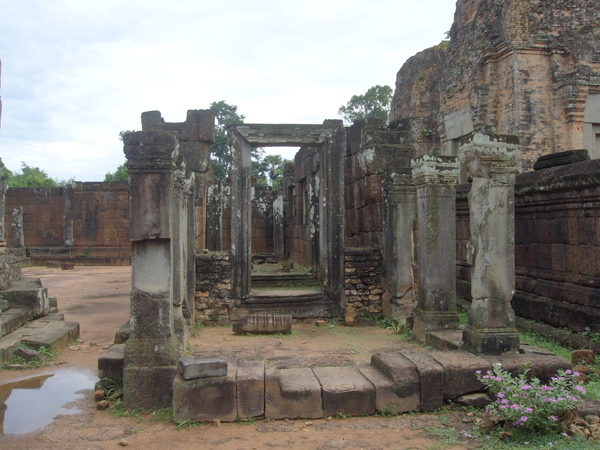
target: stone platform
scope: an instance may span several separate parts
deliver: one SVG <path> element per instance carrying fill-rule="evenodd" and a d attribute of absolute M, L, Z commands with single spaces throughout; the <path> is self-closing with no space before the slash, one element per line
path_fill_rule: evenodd
<path fill-rule="evenodd" d="M 559 369 L 568 369 L 572 365 L 566 360 L 554 355 L 536 353 L 536 349 L 530 347 L 531 353 L 480 357 L 461 350 L 429 352 L 419 349 L 372 355 L 371 365 L 335 367 L 286 367 L 285 361 L 278 361 L 277 365 L 266 364 L 262 361 L 238 359 L 227 360 L 228 368 L 226 376 L 185 380 L 178 374 L 174 382 L 173 405 L 174 421 L 209 421 L 218 419 L 227 422 L 253 417 L 273 419 L 321 418 L 341 414 L 348 416 L 371 415 L 379 411 L 402 413 L 414 411 L 429 411 L 441 408 L 445 402 L 455 400 L 461 396 L 484 391 L 484 387 L 476 378 L 476 370 L 488 371 L 493 363 L 501 362 L 506 370 L 515 373 L 527 362 L 531 365 L 531 375 L 547 381 Z"/>

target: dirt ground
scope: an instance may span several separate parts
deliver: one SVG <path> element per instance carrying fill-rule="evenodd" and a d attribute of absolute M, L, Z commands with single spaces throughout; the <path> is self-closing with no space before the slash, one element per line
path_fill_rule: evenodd
<path fill-rule="evenodd" d="M 418 449 L 467 448 L 476 446 L 476 441 L 465 437 L 451 443 L 446 437 L 456 435 L 455 430 L 470 430 L 475 419 L 461 410 L 442 415 L 428 414 L 411 414 L 392 417 L 363 417 L 338 419 L 277 421 L 259 420 L 219 425 L 205 424 L 178 428 L 160 412 L 136 413 L 132 416 L 120 417 L 112 411 L 98 411 L 93 396 L 93 385 L 81 399 L 66 406 L 80 408 L 80 413 L 57 416 L 51 424 L 37 431 L 18 435 L 10 434 L 0 435 L 0 448 L 13 449 L 75 448 L 80 449 L 107 449 L 125 446 L 148 449 L 256 449 L 269 448 L 308 449 Z M 0 385 L 69 369 L 96 375 L 97 359 L 111 343 L 115 333 L 129 317 L 130 267 L 77 267 L 72 271 L 39 267 L 23 268 L 23 277 L 40 277 L 52 297 L 58 297 L 59 312 L 65 314 L 65 320 L 80 322 L 81 342 L 61 351 L 53 365 L 35 370 L 13 371 L 0 370 Z M 368 363 L 372 354 L 384 350 L 400 349 L 409 345 L 391 331 L 376 327 L 349 328 L 330 323 L 320 327 L 309 324 L 294 324 L 292 336 L 235 336 L 229 327 L 207 327 L 196 329 L 190 339 L 188 353 L 210 357 L 261 357 L 287 367 L 309 365 L 339 365 Z"/>

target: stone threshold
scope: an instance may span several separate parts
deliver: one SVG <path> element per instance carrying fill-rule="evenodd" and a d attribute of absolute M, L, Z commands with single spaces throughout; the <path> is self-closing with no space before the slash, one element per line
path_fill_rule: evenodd
<path fill-rule="evenodd" d="M 486 391 L 476 377 L 476 370 L 487 371 L 496 363 L 501 363 L 504 369 L 516 375 L 526 362 L 531 366 L 529 374 L 546 381 L 559 370 L 571 368 L 571 362 L 540 349 L 525 345 L 525 353 L 488 356 L 478 356 L 461 350 L 433 351 L 418 349 L 372 355 L 370 365 L 333 367 L 286 367 L 285 361 L 278 361 L 277 365 L 259 360 L 227 359 L 227 375 L 221 376 L 184 380 L 180 374 L 176 375 L 173 385 L 173 409 L 174 421 L 207 422 L 217 420 L 228 422 L 250 418 L 285 419 L 314 419 L 337 415 L 352 416 L 374 415 L 378 412 L 401 413 L 438 410 L 447 402 L 457 400 L 466 395 Z M 98 362 L 99 378 L 122 379 L 124 344 L 113 346 Z"/>

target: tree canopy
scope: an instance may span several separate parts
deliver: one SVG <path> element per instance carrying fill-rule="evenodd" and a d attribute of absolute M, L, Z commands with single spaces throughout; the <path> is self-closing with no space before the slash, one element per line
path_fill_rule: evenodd
<path fill-rule="evenodd" d="M 105 177 L 104 181 L 110 182 L 115 181 L 128 181 L 128 173 L 127 168 L 125 164 L 121 164 L 121 165 L 117 167 L 116 171 L 112 173 L 110 172 L 105 175 Z"/>
<path fill-rule="evenodd" d="M 228 125 L 242 124 L 246 116 L 238 114 L 237 110 L 237 106 L 227 104 L 224 100 L 210 103 L 210 109 L 215 113 L 216 121 L 216 130 L 215 141 L 211 148 L 211 157 L 213 164 L 213 172 L 216 177 L 225 180 L 230 173 L 231 168 L 232 158 L 227 129 Z"/>
<path fill-rule="evenodd" d="M 37 167 L 30 166 L 23 162 L 21 164 L 21 170 L 16 172 L 10 172 L 5 166 L 0 158 L 0 178 L 10 187 L 52 187 L 65 186 L 73 182 L 75 179 L 63 180 L 59 181 L 48 176 L 46 172 Z"/>
<path fill-rule="evenodd" d="M 384 86 L 376 85 L 367 90 L 365 94 L 352 96 L 346 105 L 339 108 L 338 112 L 343 118 L 346 123 L 353 123 L 354 121 L 369 118 L 379 118 L 386 124 L 388 123 L 389 111 L 393 92 L 391 87 L 387 85 Z"/>

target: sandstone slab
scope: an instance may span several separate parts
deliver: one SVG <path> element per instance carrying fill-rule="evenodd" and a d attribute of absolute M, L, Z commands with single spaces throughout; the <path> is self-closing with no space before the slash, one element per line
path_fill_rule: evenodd
<path fill-rule="evenodd" d="M 321 385 L 310 368 L 279 369 L 269 366 L 265 371 L 265 417 L 270 419 L 299 418 L 308 418 L 315 419 L 323 417 L 323 407 L 321 393 Z"/>
<path fill-rule="evenodd" d="M 420 391 L 419 376 L 416 365 L 410 360 L 399 353 L 383 353 L 374 355 L 371 360 L 371 365 L 376 368 L 386 376 L 393 381 L 392 390 L 393 394 L 398 398 L 398 402 L 395 406 L 398 412 L 405 412 L 418 410 L 420 406 Z"/>
<path fill-rule="evenodd" d="M 484 390 L 483 384 L 476 379 L 476 370 L 486 371 L 491 368 L 491 363 L 485 359 L 468 352 L 462 351 L 437 351 L 431 353 L 431 357 L 439 363 L 443 368 L 443 379 L 444 399 L 455 399 L 459 396 Z"/>
<path fill-rule="evenodd" d="M 419 376 L 420 394 L 420 411 L 431 411 L 439 409 L 443 406 L 444 397 L 443 380 L 443 367 L 435 360 L 431 357 L 429 353 L 409 351 L 403 351 L 402 355 L 414 363 L 416 367 Z"/>
<path fill-rule="evenodd" d="M 371 415 L 375 413 L 376 399 L 375 386 L 355 367 L 314 367 L 313 371 L 319 382 L 322 388 L 323 404 L 323 412 L 325 416 L 335 415 L 339 413 L 352 416 Z"/>
<path fill-rule="evenodd" d="M 237 371 L 237 389 L 236 393 L 237 399 L 237 409 L 238 419 L 244 419 L 250 417 L 258 417 L 263 415 L 265 410 L 265 367 L 263 361 L 249 360 L 239 360 Z"/>
<path fill-rule="evenodd" d="M 227 362 L 221 359 L 201 359 L 190 357 L 181 357 L 178 362 L 178 372 L 184 380 L 188 380 L 201 378 L 218 377 L 222 377 L 227 375 Z"/>

